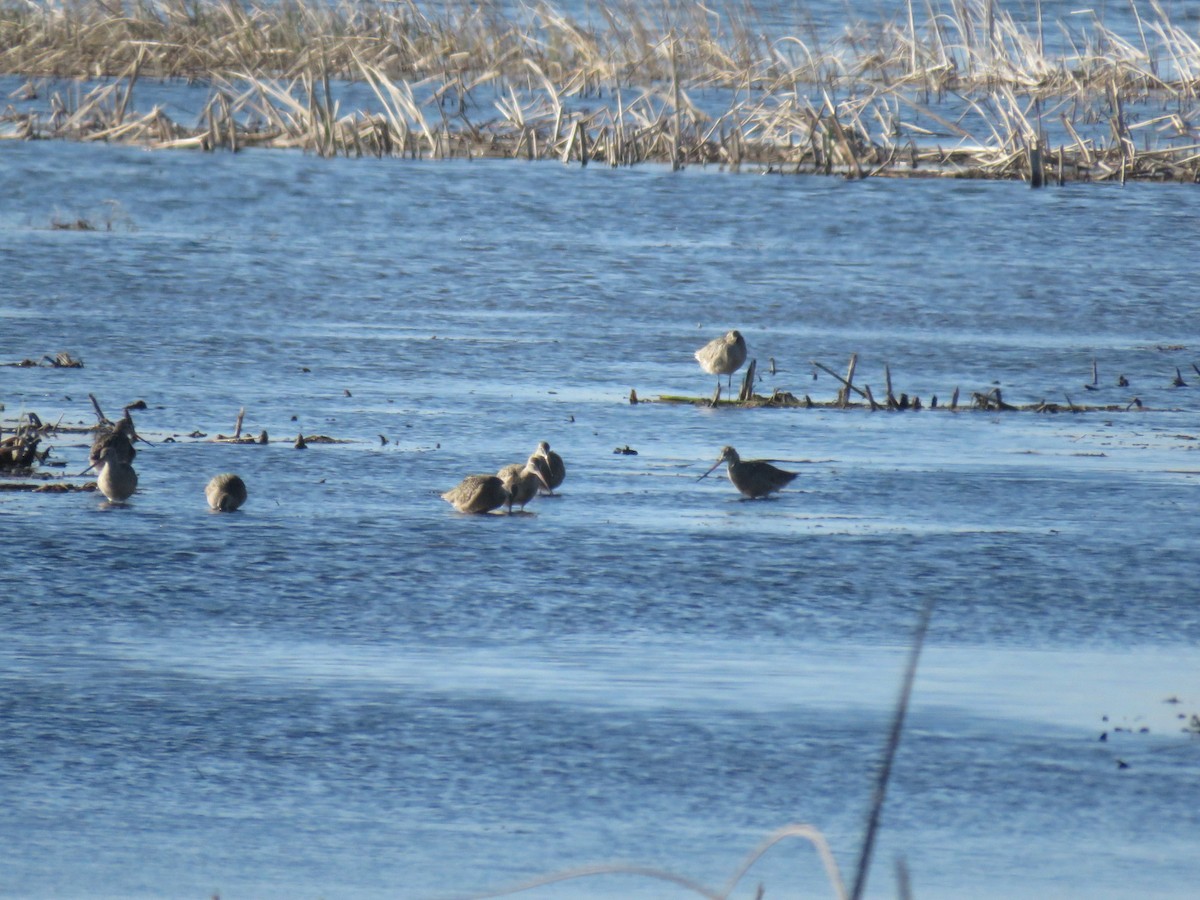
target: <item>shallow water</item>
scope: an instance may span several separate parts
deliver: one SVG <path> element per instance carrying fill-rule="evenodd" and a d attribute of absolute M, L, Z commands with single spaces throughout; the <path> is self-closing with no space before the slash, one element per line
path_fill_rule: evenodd
<path fill-rule="evenodd" d="M 22 412 L 91 425 L 90 391 L 110 414 L 141 397 L 140 492 L 122 509 L 93 494 L 0 493 L 5 584 L 0 621 L 0 830 L 6 895 L 28 897 L 441 897 L 485 890 L 573 866 L 624 859 L 719 886 L 772 829 L 801 820 L 822 829 L 849 878 L 916 615 L 926 597 L 937 602 L 883 819 L 871 895 L 895 896 L 894 861 L 906 860 L 917 896 L 1187 897 L 1200 874 L 1200 816 L 1193 801 L 1200 751 L 1178 717 L 1200 712 L 1195 508 L 1200 476 L 1195 286 L 1200 196 L 1187 187 L 1081 186 L 1033 192 L 1018 184 L 868 182 L 486 162 L 327 161 L 281 152 L 199 155 L 72 144 L 0 144 L 7 202 L 0 209 L 0 363 L 70 349 L 84 369 L 0 368 L 5 422 Z M 626 400 L 713 391 L 691 352 L 731 326 L 742 329 L 770 389 L 829 400 L 838 385 L 810 361 L 840 370 L 858 352 L 858 381 L 882 395 L 885 362 L 899 391 L 929 399 L 1001 387 L 1008 402 L 1144 403 L 1142 411 L 1079 414 L 727 410 Z M 437 497 L 463 475 L 523 459 L 542 438 L 564 454 L 569 472 L 559 498 L 534 500 L 525 516 L 460 517 Z M 697 482 L 725 443 L 801 472 L 792 489 L 767 502 L 742 502 L 719 473 Z M 813 852 L 783 843 L 754 868 L 735 896 L 829 896 Z M 543 887 L 529 896 L 685 896 L 682 890 L 622 875 Z M 247 479 L 251 500 L 234 516 L 206 512 L 204 481 L 230 469 Z M 248 432 L 269 431 L 270 446 L 225 446 L 188 434 L 229 432 L 241 406 Z M 73 474 L 86 465 L 87 438 L 63 436 L 52 454 Z M 52 220 L 112 221 L 112 231 L 54 231 Z M 349 441 L 291 449 L 297 431 Z"/>

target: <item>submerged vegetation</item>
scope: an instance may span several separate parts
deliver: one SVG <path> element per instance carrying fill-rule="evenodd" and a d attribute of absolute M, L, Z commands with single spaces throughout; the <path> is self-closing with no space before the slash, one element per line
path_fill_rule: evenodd
<path fill-rule="evenodd" d="M 1048 181 L 1149 179 L 1195 181 L 1200 177 L 1197 92 L 1200 87 L 1200 43 L 1153 1 L 1144 16 L 1132 5 L 1130 39 L 1097 20 L 1017 22 L 996 0 L 908 0 L 894 21 L 848 23 L 838 31 L 809 24 L 768 28 L 744 5 L 599 3 L 574 16 L 550 5 L 293 0 L 0 0 L 0 72 L 17 79 L 0 115 L 0 137 L 125 142 L 161 148 L 291 147 L 326 156 L 507 157 L 629 165 L 652 161 L 679 167 L 699 164 L 845 176 L 926 175 L 1027 179 L 1036 186 Z M 179 80 L 200 88 L 189 123 L 168 115 L 163 102 L 139 111 L 133 93 L 151 96 Z"/>

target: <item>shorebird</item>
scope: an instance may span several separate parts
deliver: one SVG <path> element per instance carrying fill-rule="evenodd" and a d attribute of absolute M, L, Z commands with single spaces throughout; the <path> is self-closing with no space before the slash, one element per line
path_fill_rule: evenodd
<path fill-rule="evenodd" d="M 123 418 L 114 426 L 99 433 L 96 437 L 89 452 L 89 465 L 80 475 L 98 467 L 102 459 L 106 457 L 111 462 L 132 463 L 137 451 L 134 442 L 139 439 L 129 411 L 125 410 Z"/>
<path fill-rule="evenodd" d="M 536 451 L 525 464 L 512 464 L 502 467 L 497 474 L 509 494 L 509 498 L 506 504 L 510 515 L 514 503 L 519 504 L 522 511 L 527 503 L 536 496 L 540 488 L 550 489 L 542 474 L 539 464 L 541 460 Z"/>
<path fill-rule="evenodd" d="M 454 488 L 442 494 L 442 498 L 455 507 L 459 512 L 477 514 L 488 513 L 511 501 L 509 493 L 500 477 L 493 475 L 469 475 Z"/>
<path fill-rule="evenodd" d="M 751 499 L 766 497 L 771 493 L 780 490 L 797 477 L 797 473 L 782 470 L 770 463 L 762 460 L 741 460 L 736 450 L 731 446 L 724 446 L 715 464 L 699 478 L 704 478 L 724 462 L 728 462 L 728 477 L 739 492 Z"/>
<path fill-rule="evenodd" d="M 553 495 L 554 489 L 560 486 L 565 478 L 565 465 L 560 455 L 550 449 L 548 442 L 543 441 L 538 444 L 535 454 L 531 457 L 531 461 L 535 460 L 546 489 L 549 494 Z"/>
<path fill-rule="evenodd" d="M 207 501 L 211 509 L 215 511 L 226 512 L 236 511 L 247 499 L 247 490 L 244 481 L 237 475 L 233 473 L 224 473 L 213 477 L 207 484 L 205 491 Z"/>
<path fill-rule="evenodd" d="M 730 389 L 732 374 L 742 366 L 747 356 L 747 347 L 744 337 L 736 330 L 732 330 L 723 336 L 712 340 L 695 352 L 694 356 L 704 371 L 718 376 L 717 384 L 719 389 L 719 375 L 727 374 Z"/>
<path fill-rule="evenodd" d="M 126 500 L 136 491 L 138 484 L 138 477 L 135 470 L 129 462 L 111 458 L 102 458 L 97 464 L 99 471 L 97 485 L 99 489 L 109 501 L 116 503 L 122 503 Z"/>

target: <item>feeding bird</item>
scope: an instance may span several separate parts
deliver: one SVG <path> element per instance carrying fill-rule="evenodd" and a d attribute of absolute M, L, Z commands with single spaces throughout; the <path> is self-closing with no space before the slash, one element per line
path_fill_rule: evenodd
<path fill-rule="evenodd" d="M 695 352 L 694 356 L 704 371 L 718 376 L 717 384 L 719 390 L 719 376 L 723 374 L 727 375 L 730 388 L 732 374 L 742 366 L 747 356 L 747 344 L 738 330 L 732 330 L 723 336 L 712 340 Z"/>
<path fill-rule="evenodd" d="M 798 473 L 783 470 L 764 460 L 742 460 L 736 450 L 731 446 L 724 446 L 717 461 L 700 479 L 704 478 L 724 462 L 728 463 L 728 478 L 739 492 L 751 499 L 766 497 L 771 493 L 780 490 L 796 478 Z"/>
<path fill-rule="evenodd" d="M 247 490 L 243 479 L 234 473 L 224 473 L 213 477 L 208 483 L 205 490 L 206 498 L 211 509 L 215 511 L 226 512 L 236 511 L 247 499 Z"/>
<path fill-rule="evenodd" d="M 536 452 L 523 464 L 509 464 L 500 469 L 497 475 L 510 495 L 506 505 L 511 515 L 513 503 L 519 504 L 522 512 L 527 503 L 536 496 L 541 487 L 549 491 L 549 486 L 542 474 L 539 463 L 542 461 Z"/>
<path fill-rule="evenodd" d="M 531 461 L 536 460 L 540 475 L 548 493 L 553 495 L 554 489 L 560 486 L 565 478 L 565 465 L 560 455 L 552 450 L 547 441 L 543 441 L 538 444 L 535 454 L 531 457 Z"/>
<path fill-rule="evenodd" d="M 510 502 L 510 494 L 500 477 L 493 475 L 469 475 L 451 490 L 440 495 L 461 513 L 481 514 L 488 513 Z"/>

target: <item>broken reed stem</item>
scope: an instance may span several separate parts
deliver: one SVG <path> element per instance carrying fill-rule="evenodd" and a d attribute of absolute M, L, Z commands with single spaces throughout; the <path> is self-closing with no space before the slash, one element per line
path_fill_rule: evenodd
<path fill-rule="evenodd" d="M 823 364 L 814 360 L 810 363 L 835 378 L 847 389 L 853 390 L 865 399 L 866 393 L 855 386 L 851 382 Z M 851 359 L 852 363 L 856 363 L 857 358 L 857 354 L 853 354 Z M 853 375 L 853 364 L 849 373 L 851 378 Z"/>
<path fill-rule="evenodd" d="M 865 889 L 881 813 L 892 768 L 901 737 L 921 652 L 935 603 L 934 598 L 928 597 L 922 606 L 912 640 L 901 689 L 868 813 L 861 850 L 850 895 L 851 900 L 860 900 Z"/>
<path fill-rule="evenodd" d="M 849 393 L 850 389 L 855 389 L 862 397 L 864 393 L 853 387 L 853 379 L 857 363 L 857 353 L 852 354 L 849 362 L 846 376 L 842 380 L 844 385 L 839 397 L 839 406 L 844 407 L 849 403 Z"/>
<path fill-rule="evenodd" d="M 670 63 L 672 88 L 673 120 L 672 167 L 673 171 L 677 171 L 683 166 L 682 153 L 681 93 L 678 65 L 678 41 L 673 32 L 670 36 Z"/>
<path fill-rule="evenodd" d="M 743 378 L 738 397 L 739 402 L 745 402 L 753 399 L 753 391 L 756 375 L 756 360 L 752 359 Z"/>
<path fill-rule="evenodd" d="M 92 404 L 98 420 L 98 425 L 103 425 L 112 426 L 113 424 L 104 414 L 94 394 L 89 393 L 88 396 Z"/>
<path fill-rule="evenodd" d="M 869 403 L 871 411 L 877 411 L 882 408 L 876 401 L 873 396 L 869 384 L 865 388 L 866 399 L 867 399 Z"/>

